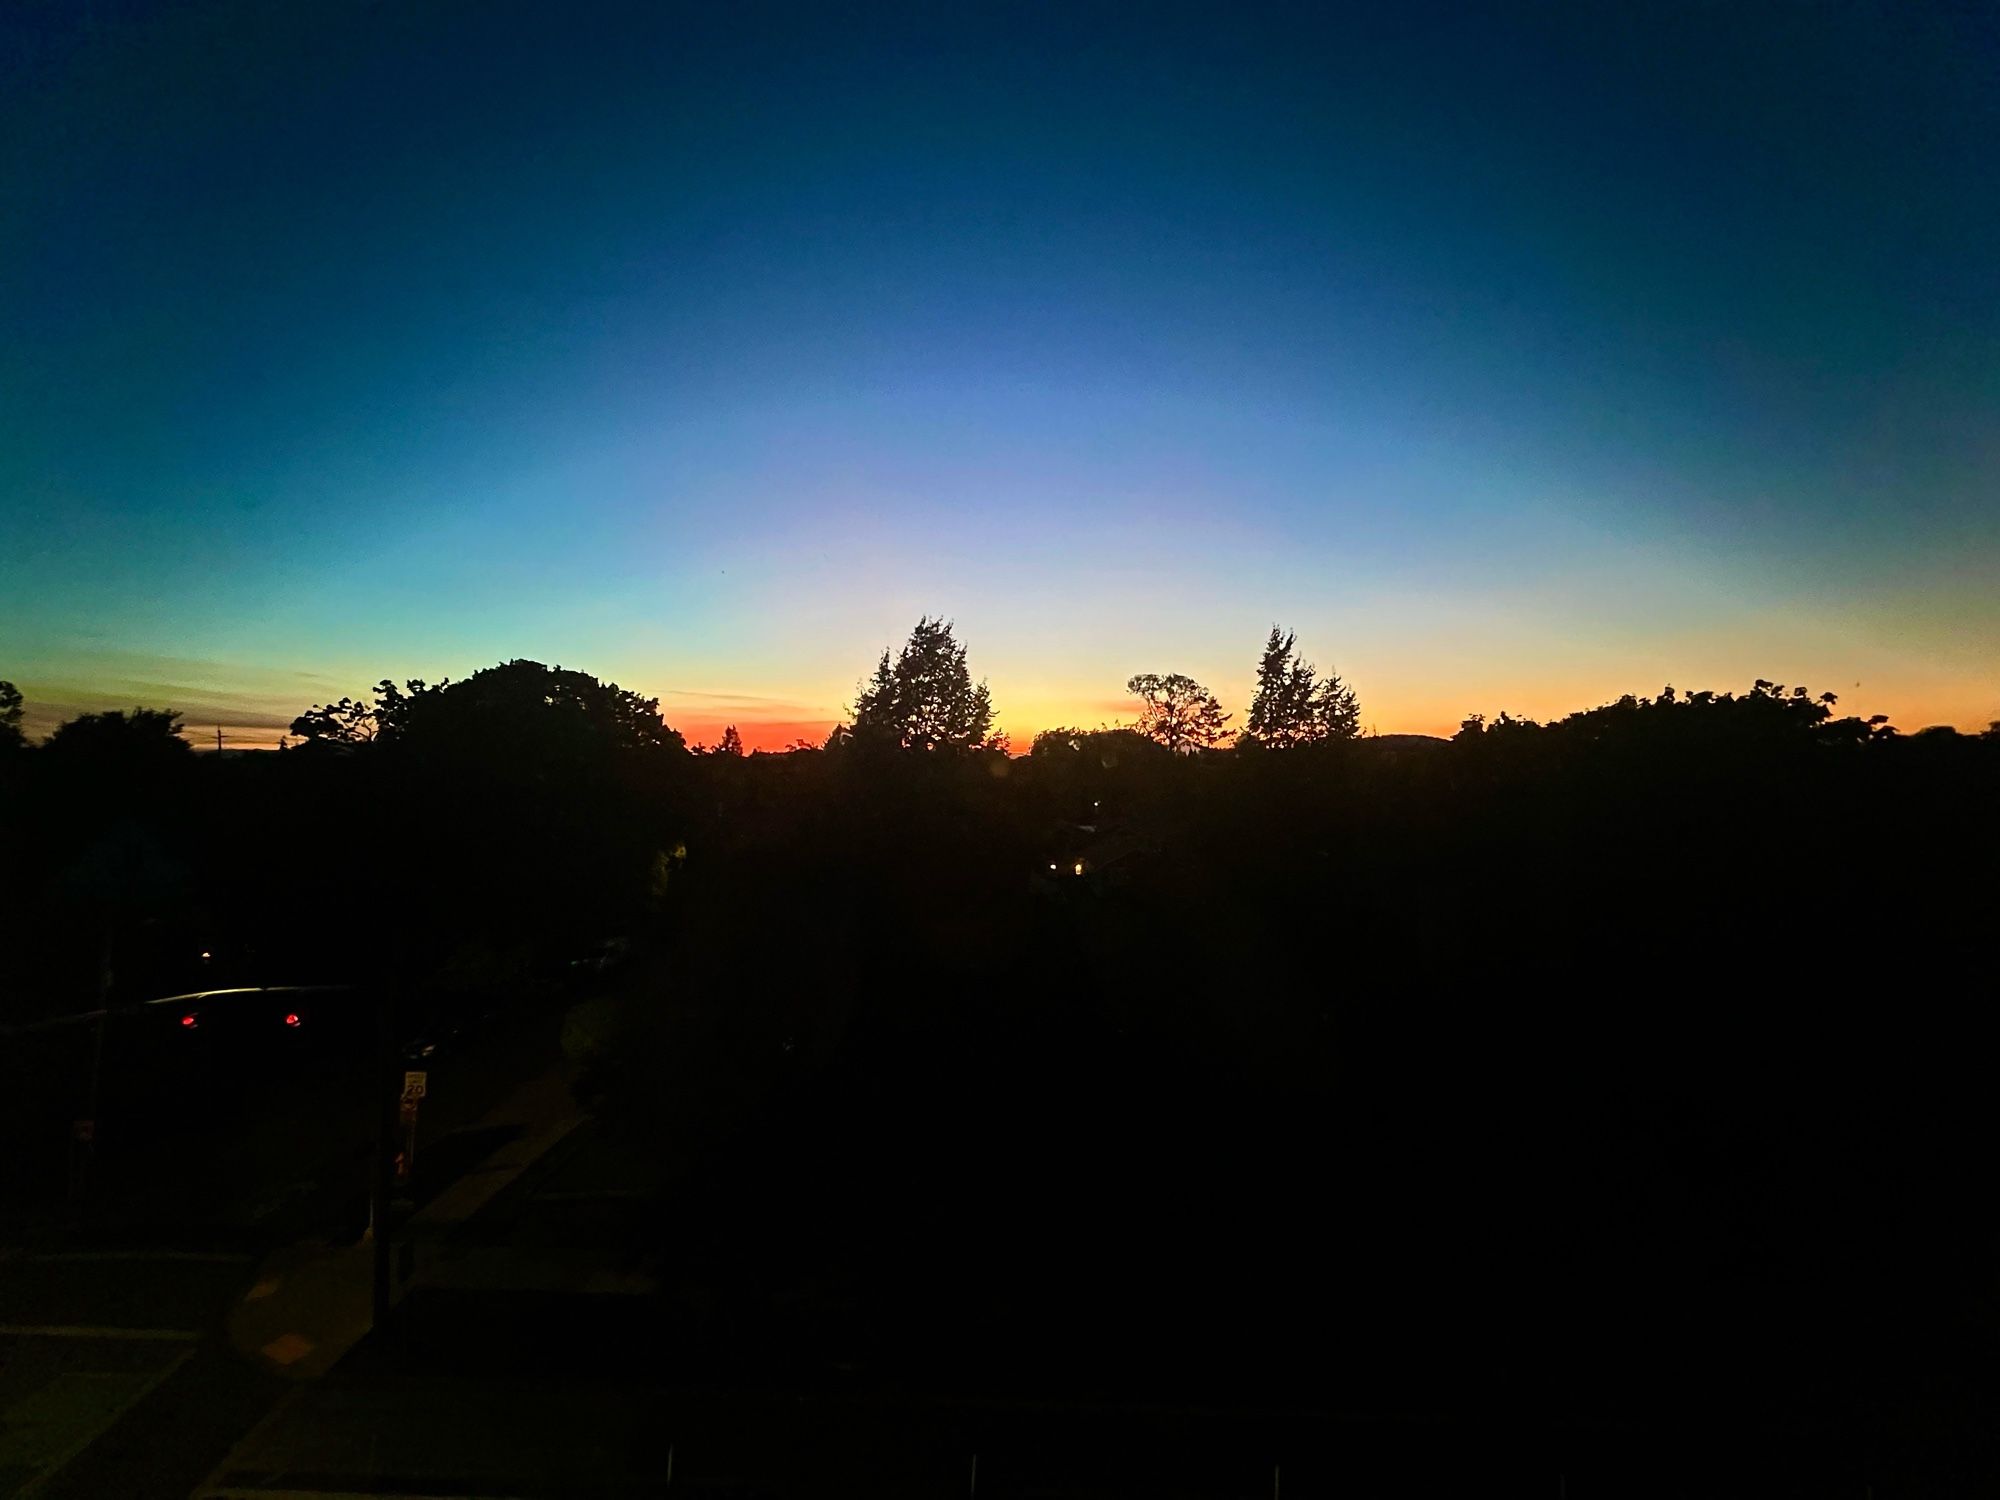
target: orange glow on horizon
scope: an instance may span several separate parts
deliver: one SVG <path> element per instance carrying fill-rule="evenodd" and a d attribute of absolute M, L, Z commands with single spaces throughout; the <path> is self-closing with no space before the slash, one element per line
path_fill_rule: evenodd
<path fill-rule="evenodd" d="M 1635 668 L 1571 669 L 1538 676 L 1455 672 L 1448 678 L 1389 670 L 1356 673 L 1350 680 L 1360 692 L 1364 734 L 1453 736 L 1467 715 L 1505 712 L 1549 722 L 1614 701 L 1626 692 L 1652 697 L 1669 681 L 1682 691 L 1746 692 L 1751 681 L 1725 664 L 1655 662 Z M 2000 716 L 1991 682 L 1939 671 L 1913 680 L 1856 681 L 1822 671 L 1778 673 L 1777 679 L 1839 694 L 1838 715 L 1883 713 L 1906 734 L 1939 722 L 1976 734 Z M 817 748 L 844 719 L 837 692 L 822 700 L 811 688 L 785 699 L 744 703 L 745 713 L 718 712 L 713 704 L 666 704 L 662 716 L 690 745 L 716 746 L 727 726 L 735 724 L 747 752 L 784 752 L 802 741 Z M 1051 728 L 1099 729 L 1131 726 L 1138 705 L 1120 696 L 1043 688 L 1002 678 L 992 682 L 1000 729 L 1013 755 L 1027 755 L 1037 734 Z M 276 748 L 284 732 L 260 709 L 257 715 L 220 716 L 224 746 L 230 752 Z M 1246 674 L 1236 681 L 1220 676 L 1208 681 L 1229 713 L 1231 732 L 1243 725 L 1253 684 Z M 190 722 L 182 732 L 198 752 L 213 752 L 213 723 Z M 761 720 L 750 715 L 773 707 L 791 714 Z"/>
<path fill-rule="evenodd" d="M 781 720 L 762 723 L 742 718 L 702 717 L 678 717 L 670 713 L 666 716 L 668 724 L 682 735 L 691 749 L 698 744 L 712 748 L 719 743 L 726 728 L 733 723 L 741 737 L 746 753 L 783 751 L 792 749 L 801 738 L 816 748 L 822 746 L 838 721 L 833 719 L 815 720 Z"/>

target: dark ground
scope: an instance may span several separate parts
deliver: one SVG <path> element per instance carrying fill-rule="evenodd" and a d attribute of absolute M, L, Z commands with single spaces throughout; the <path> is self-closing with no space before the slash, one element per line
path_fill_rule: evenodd
<path fill-rule="evenodd" d="M 1985 743 L 1693 754 L 1677 742 L 1623 759 L 1567 730 L 1517 766 L 1513 742 L 1306 760 L 1012 763 L 794 758 L 704 769 L 684 867 L 662 854 L 632 925 L 650 955 L 620 978 L 580 1090 L 593 1118 L 457 1234 L 461 1276 L 417 1288 L 382 1333 L 248 1437 L 210 1342 L 80 1461 L 79 1475 L 198 1408 L 165 1447 L 222 1459 L 229 1484 L 312 1493 L 658 1494 L 671 1456 L 676 1490 L 778 1495 L 972 1492 L 1015 1495 L 1306 1494 L 1988 1494 L 2000 1481 L 2000 1210 L 1988 1188 L 1996 1106 L 1987 1075 L 1996 791 Z M 155 1137 L 105 1120 L 102 1216 L 131 1248 L 255 1249 L 330 1220 L 364 1123 L 336 1068 L 244 1072 L 219 1057 L 187 1076 L 140 1066 L 149 1098 L 202 1100 Z M 12 1056 L 15 1097 L 55 1101 L 20 1169 L 59 1179 L 75 1058 L 33 1067 Z M 559 1056 L 555 1010 L 533 1010 L 475 1070 L 497 1094 Z M 1116 822 L 1143 853 L 1068 879 Z M 472 1147 L 420 1152 L 434 1183 L 469 1164 Z M 137 1318 L 155 1282 L 129 1279 L 108 1306 Z M 470 878 L 445 889 L 464 915 L 495 889 Z M 427 1120 L 456 1108 L 443 1064 Z M 163 1495 L 187 1473 L 168 1464 L 146 1481 Z M 446 832 L 426 858 L 471 860 Z M 498 936 L 464 944 L 504 968 Z M 548 879 L 585 865 L 588 839 Z"/>
<path fill-rule="evenodd" d="M 671 1452 L 677 1493 L 934 1495 L 971 1478 L 985 1495 L 1262 1495 L 1368 1494 L 1686 1494 L 1977 1494 L 1996 1467 L 1991 1365 L 1942 1260 L 1967 1227 L 1954 1193 L 1976 1140 L 1920 1160 L 1934 1122 L 1855 1114 L 1833 1135 L 1819 1112 L 1747 1147 L 1718 1135 L 1700 1155 L 1697 1104 L 1683 1097 L 1678 1133 L 1657 1123 L 1681 1063 L 1663 1035 L 1611 1102 L 1571 1086 L 1538 1100 L 1518 1069 L 1482 1085 L 1480 1056 L 1441 1058 L 1425 1024 L 1393 1033 L 1422 1066 L 1344 1073 L 1339 1091 L 1279 1089 L 1122 1011 L 1067 995 L 993 996 L 951 1022 L 860 1016 L 836 1036 L 772 1031 L 770 1048 L 735 1046 L 679 963 L 634 977 L 631 1000 L 682 1041 L 689 1119 L 603 1098 L 598 1118 L 467 1227 L 466 1238 L 525 1266 L 576 1253 L 648 1279 L 627 1294 L 420 1289 L 324 1383 L 291 1395 L 216 1346 L 213 1325 L 252 1261 L 10 1261 L 0 1271 L 7 1321 L 172 1326 L 201 1339 L 162 1347 L 67 1341 L 48 1375 L 150 1372 L 193 1349 L 41 1494 L 182 1494 L 219 1462 L 225 1483 L 298 1493 L 657 1494 Z M 1903 1196 L 1901 1253 L 1864 1222 L 1894 1204 L 1854 1199 L 1832 1142 L 1881 1155 L 1874 1169 Z M 554 1055 L 552 1026 L 495 1048 L 489 1095 Z M 247 1255 L 271 1235 L 183 1223 L 173 1243 Z M 12 1378 L 45 1388 L 48 1340 L 10 1341 Z M 1060 1027 L 1060 1067 L 1029 1039 Z"/>

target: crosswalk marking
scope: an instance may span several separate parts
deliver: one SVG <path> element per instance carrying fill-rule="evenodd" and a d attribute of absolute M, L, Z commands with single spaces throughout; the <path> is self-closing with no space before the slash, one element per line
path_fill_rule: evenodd
<path fill-rule="evenodd" d="M 245 1253 L 177 1250 L 143 1250 L 115 1250 L 40 1252 L 0 1251 L 0 1260 L 24 1264 L 145 1262 L 211 1264 L 247 1264 L 255 1258 Z"/>
<path fill-rule="evenodd" d="M 0 1324 L 0 1337 L 34 1337 L 105 1340 L 197 1342 L 202 1335 L 191 1330 L 148 1328 L 132 1328 L 90 1325 L 18 1324 Z"/>

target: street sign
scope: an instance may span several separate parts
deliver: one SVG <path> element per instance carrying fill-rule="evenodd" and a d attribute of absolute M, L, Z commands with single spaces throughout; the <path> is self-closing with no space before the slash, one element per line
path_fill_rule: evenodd
<path fill-rule="evenodd" d="M 401 1186 L 409 1183 L 413 1168 L 417 1129 L 418 1105 L 426 1095 L 428 1072 L 421 1070 L 405 1071 L 403 1089 L 399 1103 L 399 1122 L 403 1135 L 402 1149 L 395 1153 L 393 1168 L 394 1181 Z"/>

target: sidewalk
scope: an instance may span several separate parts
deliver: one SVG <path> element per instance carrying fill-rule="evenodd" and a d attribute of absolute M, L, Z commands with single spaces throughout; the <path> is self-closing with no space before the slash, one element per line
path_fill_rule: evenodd
<path fill-rule="evenodd" d="M 230 1345 L 269 1369 L 292 1379 L 312 1379 L 322 1375 L 371 1330 L 372 1235 L 350 1246 L 297 1245 L 270 1256 L 226 1320 Z M 489 1133 L 505 1141 L 422 1208 L 397 1233 L 397 1261 L 415 1266 L 409 1277 L 398 1276 L 398 1295 L 413 1283 L 451 1275 L 453 1234 L 566 1137 L 583 1120 L 572 1094 L 575 1064 L 565 1061 L 515 1090 L 463 1134 Z"/>

